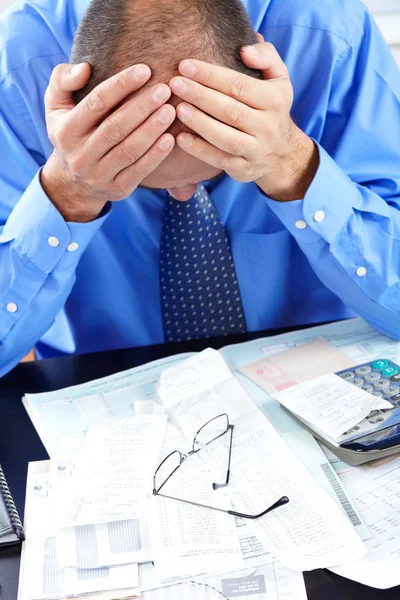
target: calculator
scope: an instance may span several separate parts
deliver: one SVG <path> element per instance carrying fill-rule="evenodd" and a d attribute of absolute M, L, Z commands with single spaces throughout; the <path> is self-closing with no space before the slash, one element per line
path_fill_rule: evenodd
<path fill-rule="evenodd" d="M 307 422 L 290 413 L 320 441 L 342 460 L 348 464 L 355 465 L 396 454 L 400 454 L 400 366 L 389 359 L 381 358 L 376 360 L 358 365 L 354 367 L 334 373 L 350 384 L 358 387 L 370 394 L 388 401 L 391 406 L 390 408 L 371 411 L 366 418 L 344 433 L 338 439 L 333 440 Z"/>

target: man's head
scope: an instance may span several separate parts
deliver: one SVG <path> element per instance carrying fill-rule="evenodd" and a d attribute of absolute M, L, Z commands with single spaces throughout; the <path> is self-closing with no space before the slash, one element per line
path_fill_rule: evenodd
<path fill-rule="evenodd" d="M 100 83 L 131 65 L 139 63 L 147 64 L 152 70 L 151 84 L 162 82 L 167 83 L 178 73 L 178 65 L 183 58 L 192 58 L 227 67 L 258 78 L 261 74 L 246 67 L 241 60 L 240 51 L 241 46 L 258 43 L 256 35 L 240 0 L 92 0 L 81 22 L 76 35 L 71 57 L 73 63 L 88 62 L 92 68 L 90 80 L 84 88 L 75 94 L 75 100 L 79 102 Z M 142 184 L 148 187 L 165 188 L 177 188 L 195 184 L 218 175 L 219 171 L 192 157 L 176 146 L 170 155 Z M 175 135 L 185 128 L 177 120 L 169 131 Z M 172 96 L 170 102 L 175 105 L 180 101 Z"/>

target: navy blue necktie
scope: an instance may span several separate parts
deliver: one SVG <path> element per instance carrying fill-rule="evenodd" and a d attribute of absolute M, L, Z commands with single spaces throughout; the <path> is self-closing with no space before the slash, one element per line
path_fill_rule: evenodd
<path fill-rule="evenodd" d="M 160 245 L 160 279 L 165 342 L 199 339 L 246 332 L 246 323 L 235 268 L 228 239 L 215 206 L 205 188 L 201 185 L 189 201 L 181 202 L 169 197 L 165 207 Z"/>

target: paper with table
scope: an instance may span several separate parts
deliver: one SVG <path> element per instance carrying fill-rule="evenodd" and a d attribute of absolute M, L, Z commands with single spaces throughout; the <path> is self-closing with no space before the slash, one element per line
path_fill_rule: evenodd
<path fill-rule="evenodd" d="M 78 596 L 102 592 L 101 599 L 106 600 L 111 597 L 103 592 L 112 591 L 112 598 L 116 597 L 115 590 L 119 590 L 118 594 L 119 598 L 140 596 L 138 565 L 129 565 L 98 569 L 60 568 L 58 562 L 55 516 L 54 511 L 55 504 L 52 500 L 53 488 L 53 478 L 49 461 L 30 464 L 28 474 L 25 516 L 26 538 L 23 547 L 21 562 L 19 594 L 19 600 L 40 600 Z"/>
<path fill-rule="evenodd" d="M 332 569 L 336 573 L 364 584 L 383 589 L 395 586 L 400 584 L 399 568 L 400 564 L 400 457 L 374 468 L 364 466 L 345 470 L 340 476 L 347 489 L 354 500 L 361 515 L 372 534 L 372 538 L 366 542 L 369 554 L 362 559 L 352 564 Z"/>
<path fill-rule="evenodd" d="M 76 452 L 82 448 L 86 433 L 91 424 L 108 419 L 128 417 L 134 414 L 161 414 L 165 412 L 156 391 L 156 387 L 161 371 L 171 365 L 180 363 L 183 357 L 173 357 L 146 366 L 70 389 L 37 396 L 26 396 L 25 405 L 52 456 L 59 455 L 59 450 Z M 236 368 L 287 348 L 295 347 L 312 339 L 322 337 L 344 351 L 356 362 L 384 356 L 398 361 L 399 345 L 379 334 L 359 319 L 334 325 L 319 327 L 303 332 L 299 332 L 225 348 L 220 352 L 226 357 L 231 368 Z M 309 472 L 345 512 L 364 540 L 368 538 L 358 516 L 332 468 L 313 438 L 280 408 L 278 403 L 245 378 L 239 375 L 240 381 L 266 413 L 291 449 L 299 456 Z M 258 565 L 273 561 L 270 550 L 250 528 L 248 523 L 237 520 L 237 529 L 245 565 Z M 156 581 L 157 586 L 172 582 L 166 578 L 161 581 L 154 573 L 154 569 L 150 569 L 151 576 L 147 583 L 151 588 Z M 187 444 L 181 449 L 188 450 Z M 182 575 L 181 581 L 187 579 Z"/>
<path fill-rule="evenodd" d="M 230 421 L 234 426 L 234 442 L 232 452 L 231 478 L 227 494 L 232 502 L 234 510 L 251 514 L 258 514 L 274 503 L 282 496 L 289 496 L 290 503 L 269 515 L 252 523 L 255 533 L 284 565 L 299 570 L 306 570 L 338 564 L 344 560 L 350 561 L 366 552 L 363 544 L 343 514 L 318 485 L 289 449 L 229 370 L 218 352 L 209 349 L 162 374 L 158 392 L 166 407 L 174 409 L 174 414 L 189 444 L 198 430 L 219 412 L 227 412 Z M 226 462 L 227 450 L 224 444 L 214 443 L 201 450 L 207 457 L 207 465 L 218 465 L 218 471 L 213 474 L 213 479 L 220 475 Z M 163 510 L 168 511 L 168 517 L 172 522 L 175 504 L 165 504 Z M 189 379 L 197 384 L 189 386 L 185 385 Z M 184 382 L 184 388 L 179 389 L 179 380 Z M 157 549 L 153 556 L 157 567 Z M 168 551 L 168 545 L 162 549 Z"/>

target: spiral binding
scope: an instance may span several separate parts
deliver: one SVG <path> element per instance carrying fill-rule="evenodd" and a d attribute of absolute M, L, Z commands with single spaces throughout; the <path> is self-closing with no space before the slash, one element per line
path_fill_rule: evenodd
<path fill-rule="evenodd" d="M 13 499 L 6 480 L 1 465 L 0 468 L 0 492 L 1 492 L 5 502 L 11 521 L 16 534 L 19 539 L 24 540 L 25 538 L 23 527 Z"/>

